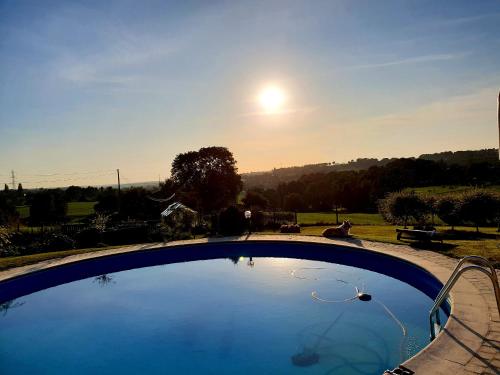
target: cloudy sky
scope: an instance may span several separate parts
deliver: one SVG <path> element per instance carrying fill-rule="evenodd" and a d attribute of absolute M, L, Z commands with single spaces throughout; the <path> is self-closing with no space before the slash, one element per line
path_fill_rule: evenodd
<path fill-rule="evenodd" d="M 414 156 L 430 152 L 498 147 L 496 116 L 497 97 L 500 86 L 500 1 L 488 1 L 318 1 L 85 1 L 0 1 L 0 182 L 8 182 L 11 169 L 26 186 L 56 186 L 74 184 L 114 183 L 114 170 L 119 167 L 125 182 L 156 180 L 168 176 L 172 159 L 178 153 L 212 145 L 226 146 L 235 154 L 240 172 L 266 170 L 277 167 L 334 161 L 340 162 L 359 157 Z M 284 97 L 276 111 L 266 111 L 259 98 L 266 86 L 277 88 Z"/>

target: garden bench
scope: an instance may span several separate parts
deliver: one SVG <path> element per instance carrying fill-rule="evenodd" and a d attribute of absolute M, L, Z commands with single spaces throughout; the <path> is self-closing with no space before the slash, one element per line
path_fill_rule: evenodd
<path fill-rule="evenodd" d="M 397 235 L 397 240 L 401 240 L 401 238 L 415 239 L 421 241 L 429 241 L 429 242 L 434 240 L 443 243 L 442 237 L 434 230 L 430 231 L 424 230 L 399 229 L 396 229 Z"/>

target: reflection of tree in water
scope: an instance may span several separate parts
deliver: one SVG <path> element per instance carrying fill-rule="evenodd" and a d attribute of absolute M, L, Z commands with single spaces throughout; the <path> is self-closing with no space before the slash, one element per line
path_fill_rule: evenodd
<path fill-rule="evenodd" d="M 230 257 L 226 258 L 228 259 L 235 265 L 236 265 L 246 257 L 240 256 L 235 256 L 234 257 Z M 253 268 L 255 265 L 255 261 L 254 263 L 253 257 L 249 257 L 247 264 L 250 268 Z"/>
<path fill-rule="evenodd" d="M 104 274 L 96 277 L 95 277 L 93 282 L 96 282 L 102 287 L 116 283 L 111 275 Z"/>
<path fill-rule="evenodd" d="M 6 317 L 8 310 L 18 307 L 23 306 L 25 302 L 16 302 L 16 300 L 14 298 L 13 300 L 7 301 L 0 304 L 0 311 L 4 317 L 5 315 Z"/>

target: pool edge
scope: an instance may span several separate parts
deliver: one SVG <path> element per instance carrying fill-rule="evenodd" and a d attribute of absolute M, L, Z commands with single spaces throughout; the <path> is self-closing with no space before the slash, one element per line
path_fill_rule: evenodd
<path fill-rule="evenodd" d="M 459 281 L 451 294 L 451 303 L 452 313 L 444 329 L 435 340 L 403 364 L 416 374 L 445 374 L 480 373 L 484 372 L 499 373 L 495 364 L 500 351 L 491 341 L 499 340 L 500 322 L 497 315 L 491 307 L 491 303 L 485 294 L 484 283 L 480 276 L 474 274 Z M 70 256 L 37 263 L 32 265 L 15 268 L 0 272 L 0 282 L 50 268 L 100 257 L 106 257 L 131 252 L 149 251 L 169 247 L 179 247 L 207 243 L 253 241 L 278 241 L 283 242 L 328 244 L 373 252 L 405 261 L 428 272 L 444 285 L 457 261 L 434 252 L 413 249 L 407 246 L 357 240 L 335 240 L 312 236 L 268 235 L 252 235 L 247 236 L 212 238 L 132 246 Z M 497 350 L 487 350 L 490 346 Z"/>

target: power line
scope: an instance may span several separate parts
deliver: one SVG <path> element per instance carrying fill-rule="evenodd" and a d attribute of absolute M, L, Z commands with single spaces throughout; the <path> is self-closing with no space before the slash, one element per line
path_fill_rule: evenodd
<path fill-rule="evenodd" d="M 91 174 L 110 173 L 114 173 L 114 170 L 110 169 L 106 169 L 104 170 L 83 171 L 75 172 L 56 173 L 38 174 L 21 174 L 21 176 L 26 177 L 43 177 L 62 176 L 69 176 L 87 174 Z"/>
<path fill-rule="evenodd" d="M 31 183 L 29 184 L 38 183 L 44 183 L 59 182 L 72 181 L 85 180 L 94 178 L 98 177 L 107 176 L 114 174 L 114 172 L 107 172 L 105 173 L 97 174 L 90 176 L 86 176 L 67 178 L 50 179 L 38 180 L 21 180 L 25 183 Z"/>

